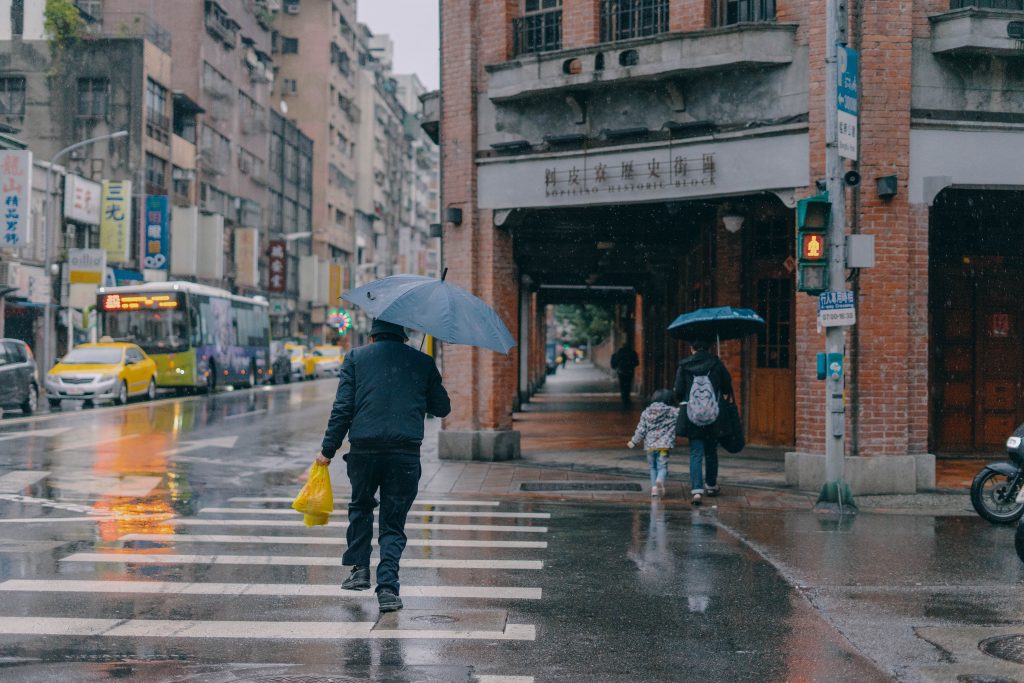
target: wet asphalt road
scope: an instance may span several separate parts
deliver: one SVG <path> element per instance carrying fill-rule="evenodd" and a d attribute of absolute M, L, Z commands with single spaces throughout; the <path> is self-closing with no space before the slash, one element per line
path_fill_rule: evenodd
<path fill-rule="evenodd" d="M 318 444 L 335 385 L 322 382 L 4 421 L 0 426 L 0 680 L 279 681 L 471 681 L 511 683 L 534 681 L 822 681 L 927 680 L 926 667 L 951 668 L 950 655 L 914 632 L 915 624 L 1008 623 L 1023 602 L 999 603 L 956 588 L 975 578 L 1009 597 L 1024 573 L 1004 541 L 1013 531 L 991 528 L 979 520 L 863 516 L 851 525 L 830 526 L 810 513 L 721 513 L 645 505 L 559 504 L 501 496 L 426 497 L 414 508 L 402 574 L 405 612 L 379 620 L 373 595 L 341 592 L 344 515 L 337 515 L 327 527 L 308 529 L 288 507 Z M 346 483 L 337 463 L 331 470 L 340 495 Z"/>

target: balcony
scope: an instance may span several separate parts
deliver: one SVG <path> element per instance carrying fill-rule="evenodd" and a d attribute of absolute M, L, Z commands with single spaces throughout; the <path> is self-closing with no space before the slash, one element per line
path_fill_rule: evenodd
<path fill-rule="evenodd" d="M 562 45 L 562 9 L 545 11 L 533 13 L 513 19 L 513 50 L 515 55 L 533 54 L 560 50 Z"/>
<path fill-rule="evenodd" d="M 567 90 L 582 91 L 601 89 L 628 80 L 659 80 L 676 76 L 735 69 L 755 69 L 790 64 L 796 56 L 796 24 L 778 24 L 774 22 L 750 22 L 696 32 L 667 33 L 615 43 L 562 51 L 522 55 L 511 61 L 485 66 L 490 75 L 488 95 L 493 102 L 508 101 Z"/>
<path fill-rule="evenodd" d="M 420 100 L 422 104 L 421 115 L 421 127 L 435 144 L 439 144 L 440 106 L 440 91 L 431 91 L 420 96 Z"/>
<path fill-rule="evenodd" d="M 929 17 L 931 25 L 931 50 L 933 54 L 977 54 L 993 56 L 1022 56 L 1021 43 L 1008 35 L 1010 24 L 1020 25 L 1024 20 L 1024 0 L 951 0 L 949 12 Z"/>

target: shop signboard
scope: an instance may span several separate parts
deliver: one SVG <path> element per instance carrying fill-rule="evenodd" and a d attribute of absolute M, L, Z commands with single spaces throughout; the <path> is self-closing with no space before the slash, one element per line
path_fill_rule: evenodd
<path fill-rule="evenodd" d="M 32 152 L 25 150 L 0 150 L 0 203 L 3 213 L 3 246 L 16 248 L 27 246 L 31 241 L 31 222 Z"/>
<path fill-rule="evenodd" d="M 118 264 L 128 262 L 130 258 L 131 194 L 131 181 L 103 181 L 102 188 L 100 234 L 100 246 L 106 253 L 108 264 Z"/>
<path fill-rule="evenodd" d="M 101 198 L 102 188 L 100 184 L 69 173 L 65 180 L 64 211 L 65 218 L 85 225 L 99 225 L 101 221 Z"/>
<path fill-rule="evenodd" d="M 269 242 L 268 261 L 269 274 L 268 277 L 268 289 L 270 292 L 281 293 L 286 290 L 287 278 L 287 261 L 286 240 L 273 240 Z"/>
<path fill-rule="evenodd" d="M 152 270 L 167 270 L 169 266 L 169 241 L 168 236 L 169 202 L 167 196 L 147 196 L 145 200 L 145 245 L 144 268 Z"/>

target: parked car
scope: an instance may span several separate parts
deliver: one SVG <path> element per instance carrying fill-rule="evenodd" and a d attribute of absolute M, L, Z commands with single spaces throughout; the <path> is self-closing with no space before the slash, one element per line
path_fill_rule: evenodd
<path fill-rule="evenodd" d="M 38 407 L 39 391 L 36 378 L 37 367 L 30 347 L 22 341 L 15 339 L 0 339 L 0 405 L 4 410 L 19 409 L 26 415 L 34 413 Z"/>
<path fill-rule="evenodd" d="M 274 384 L 279 384 L 290 383 L 292 379 L 292 360 L 291 353 L 286 344 L 280 341 L 271 341 L 270 347 L 271 371 L 270 382 Z"/>
<path fill-rule="evenodd" d="M 343 350 L 339 346 L 319 345 L 313 348 L 311 353 L 305 357 L 305 373 L 308 379 L 316 379 L 324 377 L 338 377 L 344 357 Z"/>
<path fill-rule="evenodd" d="M 79 400 L 88 404 L 110 400 L 122 406 L 133 396 L 144 396 L 151 401 L 156 395 L 157 364 L 137 345 L 128 343 L 102 343 L 84 344 L 74 349 L 49 371 L 46 378 L 46 395 L 51 408 L 59 408 L 61 400 Z"/>
<path fill-rule="evenodd" d="M 290 376 L 292 381 L 300 381 L 305 379 L 305 366 L 306 348 L 300 344 L 292 343 L 285 343 L 283 348 L 288 352 L 290 359 Z"/>

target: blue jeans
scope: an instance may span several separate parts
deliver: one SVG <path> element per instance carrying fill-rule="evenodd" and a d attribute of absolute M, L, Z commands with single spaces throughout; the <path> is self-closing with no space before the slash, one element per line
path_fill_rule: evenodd
<path fill-rule="evenodd" d="M 346 458 L 348 475 L 352 488 L 347 535 L 347 548 L 342 559 L 342 566 L 366 566 L 370 565 L 371 545 L 373 534 L 374 509 L 377 505 L 375 494 L 380 490 L 379 536 L 380 560 L 377 569 L 377 592 L 386 587 L 399 594 L 399 563 L 407 541 L 405 530 L 406 518 L 418 492 L 418 484 L 421 474 L 420 457 L 407 454 L 388 453 L 384 454 L 349 454 Z"/>
<path fill-rule="evenodd" d="M 653 488 L 658 482 L 663 482 L 666 480 L 668 468 L 668 450 L 647 450 L 646 455 L 650 470 L 651 484 Z"/>
<path fill-rule="evenodd" d="M 706 461 L 706 482 L 708 486 L 714 488 L 717 484 L 718 465 L 717 444 L 715 438 L 690 438 L 690 477 L 692 493 L 704 493 L 703 465 Z"/>

